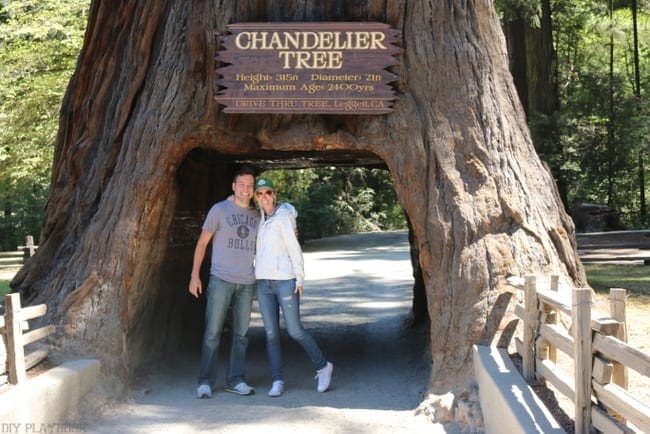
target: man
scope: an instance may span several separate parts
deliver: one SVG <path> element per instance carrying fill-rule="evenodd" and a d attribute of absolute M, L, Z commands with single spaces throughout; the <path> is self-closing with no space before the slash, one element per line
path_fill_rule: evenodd
<path fill-rule="evenodd" d="M 232 304 L 232 326 L 233 332 L 226 391 L 242 395 L 254 394 L 254 389 L 245 382 L 244 376 L 245 354 L 248 342 L 246 336 L 250 323 L 251 309 L 255 285 L 255 278 L 253 265 L 259 214 L 251 204 L 254 186 L 254 171 L 248 167 L 243 167 L 235 174 L 232 184 L 233 195 L 230 200 L 224 200 L 215 204 L 208 213 L 195 248 L 189 290 L 192 295 L 198 298 L 203 290 L 199 274 L 208 243 L 212 240 L 212 253 L 209 284 L 206 292 L 207 299 L 200 369 L 198 380 L 197 398 L 211 398 L 216 384 L 218 351 L 221 335 L 228 310 Z"/>

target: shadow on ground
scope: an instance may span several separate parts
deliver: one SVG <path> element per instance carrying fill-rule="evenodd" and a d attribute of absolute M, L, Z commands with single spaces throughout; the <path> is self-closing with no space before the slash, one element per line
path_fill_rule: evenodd
<path fill-rule="evenodd" d="M 257 388 L 256 395 L 244 397 L 217 390 L 212 399 L 198 400 L 194 397 L 199 360 L 199 348 L 193 348 L 185 354 L 178 354 L 140 371 L 132 388 L 131 402 L 110 409 L 101 420 L 88 425 L 86 432 L 284 432 L 346 433 L 435 431 L 441 429 L 413 411 L 422 400 L 429 374 L 428 329 L 405 329 L 404 323 L 410 313 L 413 280 L 406 232 L 342 236 L 307 244 L 305 256 L 307 277 L 301 308 L 303 324 L 314 336 L 335 367 L 331 388 L 326 394 L 315 391 L 314 368 L 300 346 L 291 340 L 283 329 L 283 350 L 286 391 L 280 398 L 271 398 L 266 395 L 271 381 L 266 355 L 262 322 L 255 302 L 249 337 L 249 349 L 247 355 L 247 382 Z M 225 385 L 226 360 L 229 348 L 224 344 L 220 353 L 219 383 Z M 227 334 L 223 340 L 226 345 L 231 339 Z"/>

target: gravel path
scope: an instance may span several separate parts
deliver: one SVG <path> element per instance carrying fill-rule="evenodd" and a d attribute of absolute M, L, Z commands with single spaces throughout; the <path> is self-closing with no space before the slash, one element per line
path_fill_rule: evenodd
<path fill-rule="evenodd" d="M 91 433 L 189 433 L 202 432 L 225 433 L 411 433 L 415 432 L 444 433 L 443 427 L 414 412 L 422 399 L 429 371 L 426 346 L 427 338 L 423 330 L 406 330 L 403 325 L 410 309 L 412 277 L 406 232 L 383 233 L 340 236 L 308 243 L 305 255 L 307 276 L 301 309 L 304 326 L 312 333 L 335 368 L 331 388 L 325 393 L 316 393 L 313 367 L 300 347 L 284 335 L 283 347 L 286 391 L 280 398 L 271 398 L 266 395 L 270 384 L 262 324 L 255 302 L 249 338 L 247 365 L 247 381 L 257 389 L 256 395 L 243 397 L 218 390 L 212 399 L 197 400 L 194 395 L 199 356 L 198 352 L 180 355 L 149 370 L 136 381 L 129 402 L 108 409 L 102 418 L 87 425 L 85 431 Z M 222 347 L 220 377 L 224 383 L 225 361 L 228 348 Z"/>

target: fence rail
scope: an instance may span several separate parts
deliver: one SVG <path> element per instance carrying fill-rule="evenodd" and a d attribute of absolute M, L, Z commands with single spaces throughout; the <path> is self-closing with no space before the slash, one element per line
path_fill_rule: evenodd
<path fill-rule="evenodd" d="M 40 349 L 36 350 L 29 354 L 25 355 L 25 346 L 50 335 L 55 331 L 55 327 L 50 325 L 29 331 L 28 320 L 43 316 L 46 312 L 48 307 L 44 304 L 22 308 L 19 293 L 13 293 L 5 296 L 5 315 L 0 316 L 0 360 L 0 386 L 8 381 L 13 384 L 18 384 L 26 380 L 27 376 L 26 371 L 46 358 L 48 354 L 48 350 Z"/>
<path fill-rule="evenodd" d="M 18 250 L 14 251 L 0 252 L 0 268 L 14 268 L 22 266 L 29 257 L 33 256 L 38 247 L 38 246 L 34 244 L 33 236 L 26 236 L 26 241 L 25 246 L 18 246 Z"/>
<path fill-rule="evenodd" d="M 626 293 L 625 289 L 615 288 L 610 290 L 610 310 L 608 318 L 599 318 L 591 314 L 592 290 L 587 288 L 564 288 L 563 293 L 571 292 L 571 300 L 563 299 L 558 289 L 558 276 L 552 276 L 548 289 L 539 288 L 535 276 L 527 276 L 523 284 L 519 281 L 511 280 L 512 284 L 524 289 L 524 305 L 518 304 L 515 308 L 515 314 L 523 320 L 523 339 L 516 338 L 517 350 L 522 357 L 522 375 L 530 382 L 536 377 L 549 382 L 560 392 L 574 403 L 574 421 L 576 433 L 588 433 L 592 426 L 603 432 L 620 433 L 634 432 L 626 423 L 628 422 L 643 432 L 650 432 L 650 407 L 627 392 L 627 368 L 632 369 L 645 376 L 650 376 L 650 356 L 627 344 L 626 339 L 625 302 Z M 557 349 L 568 356 L 574 363 L 573 379 L 557 366 Z M 571 324 L 568 330 L 557 322 L 560 314 L 570 317 Z"/>

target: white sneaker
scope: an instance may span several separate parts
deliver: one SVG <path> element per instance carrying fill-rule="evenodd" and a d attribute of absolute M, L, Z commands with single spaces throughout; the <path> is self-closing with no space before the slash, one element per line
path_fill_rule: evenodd
<path fill-rule="evenodd" d="M 333 363 L 327 362 L 326 366 L 318 371 L 315 377 L 318 381 L 317 390 L 319 392 L 325 392 L 329 387 L 333 370 Z"/>
<path fill-rule="evenodd" d="M 271 388 L 268 393 L 268 396 L 273 397 L 280 397 L 284 390 L 284 382 L 281 380 L 277 380 L 275 381 L 274 381 Z"/>
<path fill-rule="evenodd" d="M 255 389 L 243 382 L 239 382 L 236 386 L 232 387 L 228 386 L 225 390 L 228 392 L 231 392 L 240 395 L 250 395 L 255 393 Z"/>
<path fill-rule="evenodd" d="M 204 384 L 202 385 L 201 385 L 197 388 L 196 393 L 197 399 L 207 398 L 211 398 L 212 396 L 212 392 L 210 386 Z"/>

